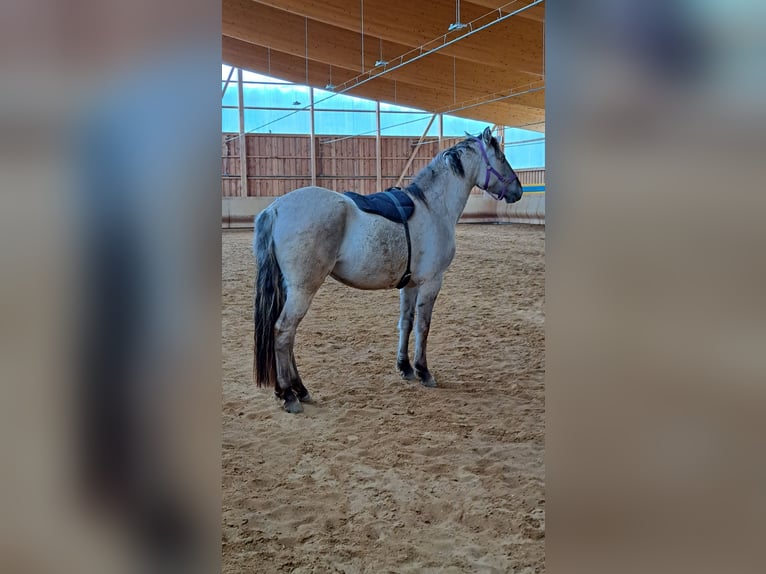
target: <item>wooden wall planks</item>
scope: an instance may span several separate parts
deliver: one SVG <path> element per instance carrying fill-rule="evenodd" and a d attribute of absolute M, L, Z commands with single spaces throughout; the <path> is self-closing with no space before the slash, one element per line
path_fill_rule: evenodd
<path fill-rule="evenodd" d="M 248 197 L 275 197 L 311 183 L 310 135 L 246 134 L 246 141 L 248 180 Z M 361 136 L 342 139 L 331 136 L 316 136 L 317 185 L 338 191 L 351 190 L 366 194 L 378 191 L 376 177 L 375 136 Z M 403 186 L 439 152 L 438 139 L 428 139 L 415 149 L 418 137 L 382 136 L 381 141 L 381 156 L 382 182 L 384 188 L 394 185 L 414 149 L 415 157 L 403 181 Z M 225 132 L 222 136 L 222 197 L 240 197 L 239 136 Z M 535 170 L 519 170 L 519 177 L 524 185 L 545 185 L 545 169 Z M 463 138 L 443 138 L 442 149 L 446 149 Z M 473 194 L 483 193 L 475 187 Z"/>

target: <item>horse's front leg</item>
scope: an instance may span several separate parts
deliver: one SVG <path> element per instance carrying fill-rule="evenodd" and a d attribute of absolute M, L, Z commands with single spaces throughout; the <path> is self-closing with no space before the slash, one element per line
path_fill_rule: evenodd
<path fill-rule="evenodd" d="M 418 291 L 418 287 L 406 287 L 400 290 L 400 307 L 399 334 L 399 343 L 397 357 L 397 368 L 402 378 L 408 380 L 415 380 L 415 373 L 410 363 L 408 348 L 409 339 L 413 326 L 415 314 Z"/>
<path fill-rule="evenodd" d="M 432 314 L 434 304 L 442 283 L 442 276 L 438 277 L 420 286 L 418 291 L 416 307 L 417 307 L 415 329 L 416 329 L 414 362 L 414 368 L 416 376 L 420 379 L 422 385 L 429 387 L 436 387 L 436 382 L 427 367 L 426 349 Z"/>

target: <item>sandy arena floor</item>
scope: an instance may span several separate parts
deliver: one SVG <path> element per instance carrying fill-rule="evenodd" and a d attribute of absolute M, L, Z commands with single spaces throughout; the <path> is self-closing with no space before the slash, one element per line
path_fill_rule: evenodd
<path fill-rule="evenodd" d="M 544 572 L 544 228 L 502 225 L 460 225 L 457 229 L 457 253 L 435 306 L 428 347 L 429 366 L 440 387 L 432 390 L 400 379 L 395 369 L 398 310 L 398 290 L 368 292 L 351 289 L 328 278 L 299 329 L 296 350 L 298 369 L 316 402 L 301 415 L 287 415 L 268 389 L 257 389 L 252 381 L 252 309 L 253 263 L 250 231 L 223 232 L 223 572 L 382 573 Z"/>

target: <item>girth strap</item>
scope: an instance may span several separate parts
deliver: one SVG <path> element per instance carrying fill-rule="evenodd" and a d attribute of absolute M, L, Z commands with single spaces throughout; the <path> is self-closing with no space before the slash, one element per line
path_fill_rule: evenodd
<path fill-rule="evenodd" d="M 385 191 L 385 196 L 390 199 L 396 208 L 400 215 L 401 221 L 404 226 L 407 245 L 407 265 L 406 270 L 396 287 L 397 289 L 401 289 L 409 283 L 411 276 L 411 242 L 409 228 L 406 215 L 400 203 L 394 194 L 389 191 Z"/>

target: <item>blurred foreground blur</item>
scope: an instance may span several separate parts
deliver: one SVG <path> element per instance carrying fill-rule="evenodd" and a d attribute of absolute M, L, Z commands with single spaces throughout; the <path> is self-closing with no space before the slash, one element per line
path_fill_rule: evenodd
<path fill-rule="evenodd" d="M 766 281 L 765 170 L 766 128 L 764 2 L 670 2 L 655 0 L 594 1 L 547 4 L 547 306 L 546 447 L 547 507 L 546 566 L 553 573 L 763 572 L 762 543 L 766 529 L 766 459 L 762 456 L 766 417 Z"/>
<path fill-rule="evenodd" d="M 0 62 L 0 175 L 0 242 L 2 330 L 2 502 L 0 572 L 211 572 L 219 569 L 220 253 L 218 160 L 220 141 L 220 8 L 179 2 L 32 2 L 5 5 L 0 23 L 4 57 Z"/>

